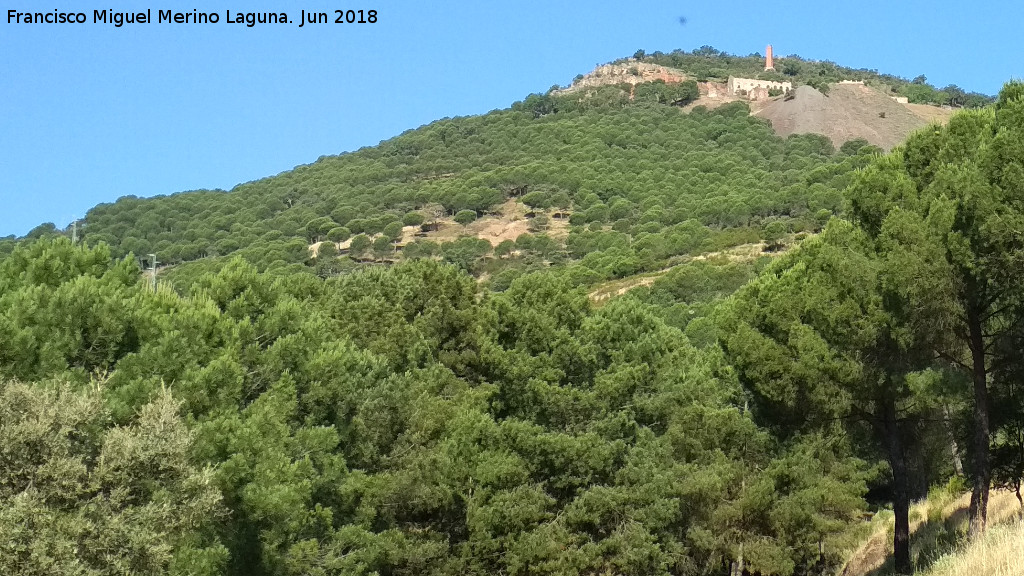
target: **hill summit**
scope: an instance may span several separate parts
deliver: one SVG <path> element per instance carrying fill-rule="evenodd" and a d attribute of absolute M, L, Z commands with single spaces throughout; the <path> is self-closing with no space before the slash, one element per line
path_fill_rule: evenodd
<path fill-rule="evenodd" d="M 756 55 L 744 58 L 720 54 L 704 56 L 721 67 L 705 68 L 706 62 L 680 57 L 676 54 L 647 56 L 639 53 L 632 58 L 598 66 L 588 74 L 577 76 L 568 87 L 553 91 L 552 95 L 591 98 L 597 89 L 617 86 L 633 100 L 638 85 L 649 83 L 675 84 L 695 81 L 699 97 L 687 107 L 704 106 L 710 108 L 737 101 L 747 101 L 753 115 L 770 121 L 777 134 L 784 137 L 793 134 L 820 134 L 829 138 L 837 147 L 850 140 L 861 139 L 887 150 L 901 142 L 912 132 L 934 122 L 944 123 L 954 111 L 954 104 L 964 105 L 966 101 L 962 90 L 954 86 L 946 88 L 949 93 L 935 90 L 918 79 L 916 83 L 870 71 L 846 69 L 829 63 L 809 62 L 794 56 L 775 59 L 771 62 Z M 970 100 L 974 105 L 987 101 L 982 97 Z M 663 65 L 674 62 L 678 67 Z"/>

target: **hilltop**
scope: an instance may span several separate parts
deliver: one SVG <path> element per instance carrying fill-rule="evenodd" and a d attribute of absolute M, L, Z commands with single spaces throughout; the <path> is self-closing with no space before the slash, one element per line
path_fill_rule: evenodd
<path fill-rule="evenodd" d="M 847 158 L 865 143 L 886 150 L 926 123 L 945 120 L 952 111 L 937 104 L 979 105 L 991 99 L 952 87 L 938 90 L 927 83 L 790 56 L 776 58 L 776 71 L 764 71 L 761 55 L 734 56 L 706 47 L 691 52 L 642 54 L 601 66 L 564 89 L 533 95 L 507 109 L 476 117 L 442 120 L 357 152 L 319 159 L 316 163 L 225 191 L 198 191 L 142 200 L 131 196 L 90 209 L 80 229 L 86 241 L 111 243 L 117 255 L 156 253 L 164 264 L 201 263 L 202 270 L 214 269 L 218 258 L 237 254 L 260 266 L 312 265 L 310 246 L 319 246 L 333 229 L 336 246 L 361 233 L 373 242 L 389 223 L 435 219 L 449 231 L 416 236 L 413 229 L 389 233 L 399 252 L 412 240 L 429 253 L 441 254 L 431 243 L 455 240 L 459 235 L 488 236 L 454 224 L 455 214 L 469 210 L 475 218 L 503 220 L 502 239 L 515 241 L 525 232 L 545 232 L 555 207 L 543 198 L 557 199 L 570 227 L 532 266 L 568 256 L 570 261 L 594 251 L 574 249 L 587 234 L 603 236 L 602 245 L 659 231 L 691 219 L 726 243 L 748 243 L 775 219 L 792 232 L 813 231 L 822 209 L 834 212 L 840 205 L 833 199 L 844 184 L 843 174 L 859 166 Z M 744 95 L 730 94 L 726 82 L 730 76 L 794 83 L 795 93 L 752 101 Z M 666 176 L 676 192 L 657 191 L 660 216 L 654 216 L 644 201 Z M 810 164 L 801 164 L 802 176 L 782 174 L 796 151 L 817 158 Z M 635 272 L 658 269 L 667 262 L 663 256 L 623 267 Z M 518 189 L 532 201 L 513 209 L 507 204 Z M 508 262 L 476 271 L 491 277 L 512 266 Z M 528 214 L 545 216 L 532 225 L 512 222 Z M 28 235 L 33 238 L 58 232 L 45 224 Z M 752 182 L 743 192 L 729 190 L 729 183 Z M 759 119 L 767 120 L 781 140 L 771 138 Z M 373 260 L 384 261 L 388 252 L 382 242 Z M 716 214 L 711 201 L 728 206 L 727 214 Z M 867 83 L 859 88 L 835 83 L 853 80 Z M 807 196 L 811 185 L 832 189 Z M 786 140 L 792 133 L 808 135 L 800 142 Z M 896 104 L 888 96 L 908 97 L 908 104 Z M 831 144 L 817 143 L 813 134 L 825 135 Z M 733 165 L 741 171 L 727 174 L 719 168 Z M 597 270 L 597 279 L 609 279 L 609 272 Z M 816 166 L 827 170 L 827 175 L 814 175 Z M 178 265 L 173 275 L 190 274 Z M 704 202 L 694 203 L 697 188 Z M 470 253 L 484 250 L 466 245 Z"/>
<path fill-rule="evenodd" d="M 821 61 L 806 59 L 794 54 L 784 56 L 776 54 L 774 60 L 774 70 L 765 70 L 765 56 L 758 53 L 742 56 L 725 53 L 709 46 L 705 46 L 691 52 L 677 50 L 670 53 L 655 52 L 649 55 L 639 50 L 632 59 L 616 60 L 615 64 L 632 61 L 639 61 L 681 70 L 699 82 L 708 81 L 725 82 L 729 76 L 737 77 L 792 82 L 794 86 L 806 84 L 818 88 L 846 81 L 862 82 L 880 89 L 888 95 L 907 98 L 910 103 L 917 104 L 947 105 L 957 107 L 974 108 L 990 104 L 994 101 L 992 96 L 968 91 L 956 85 L 939 88 L 928 83 L 924 74 L 910 79 L 880 72 L 876 69 L 857 69 L 843 66 L 828 60 Z"/>
<path fill-rule="evenodd" d="M 637 85 L 649 83 L 680 84 L 693 83 L 700 96 L 684 103 L 687 110 L 697 106 L 713 108 L 736 101 L 748 102 L 753 115 L 770 120 L 777 134 L 784 137 L 793 134 L 820 134 L 829 138 L 837 147 L 850 140 L 861 139 L 886 151 L 900 143 L 912 132 L 934 122 L 946 122 L 954 109 L 949 105 L 957 96 L 869 71 L 859 71 L 803 61 L 797 57 L 779 58 L 775 67 L 788 73 L 752 70 L 749 61 L 757 58 L 736 59 L 729 57 L 719 58 L 725 67 L 713 69 L 715 74 L 728 76 L 719 78 L 702 71 L 701 63 L 688 59 L 659 56 L 642 56 L 631 60 L 602 65 L 589 73 L 576 77 L 568 87 L 551 92 L 559 96 L 575 95 L 580 99 L 591 98 L 599 88 L 617 87 L 634 99 Z M 770 95 L 766 92 L 752 95 L 730 89 L 730 80 L 741 76 L 752 80 L 796 85 L 792 92 Z M 655 64 L 648 62 L 678 62 L 688 69 Z M 988 102 L 982 95 L 974 95 L 972 106 Z M 905 93 L 914 95 L 913 101 Z"/>

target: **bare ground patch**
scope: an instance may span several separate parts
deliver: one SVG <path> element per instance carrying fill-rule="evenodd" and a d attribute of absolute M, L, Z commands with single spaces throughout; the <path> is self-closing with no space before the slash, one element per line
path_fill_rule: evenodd
<path fill-rule="evenodd" d="M 487 240 L 493 247 L 505 240 L 515 240 L 523 234 L 530 232 L 530 213 L 543 214 L 548 217 L 548 226 L 541 232 L 557 240 L 564 240 L 568 235 L 568 218 L 554 218 L 558 210 L 532 211 L 516 199 L 509 199 L 498 207 L 492 214 L 488 214 L 464 226 L 447 217 L 436 220 L 437 230 L 422 232 L 420 226 L 404 226 L 399 244 L 403 245 L 419 240 L 425 240 L 441 243 L 454 241 L 467 236 Z M 323 242 L 309 244 L 309 249 L 313 257 L 317 255 Z M 350 247 L 351 238 L 337 245 L 340 250 L 346 250 Z"/>
<path fill-rule="evenodd" d="M 769 119 L 775 131 L 782 137 L 791 134 L 814 133 L 826 135 L 837 147 L 850 140 L 860 138 L 887 150 L 903 142 L 910 133 L 948 115 L 940 108 L 901 104 L 894 101 L 887 95 L 871 87 L 858 84 L 833 84 L 827 96 L 808 86 L 798 86 L 790 96 L 780 97 L 752 106 L 752 115 Z"/>
<path fill-rule="evenodd" d="M 402 243 L 407 243 L 418 239 L 439 242 L 450 242 L 462 237 L 469 236 L 487 240 L 493 247 L 505 240 L 515 240 L 523 234 L 529 232 L 530 218 L 526 216 L 532 211 L 516 199 L 509 199 L 498 207 L 493 214 L 486 215 L 465 226 L 457 223 L 450 218 L 438 219 L 438 230 L 421 233 L 419 227 L 406 227 L 403 231 Z M 555 239 L 564 239 L 568 234 L 568 218 L 553 218 L 552 215 L 557 211 L 536 211 L 536 214 L 544 214 L 548 216 L 549 225 L 544 232 Z"/>
<path fill-rule="evenodd" d="M 763 242 L 739 245 L 719 251 L 710 252 L 690 257 L 686 257 L 684 261 L 661 270 L 606 282 L 598 284 L 588 295 L 591 301 L 596 304 L 604 303 L 614 297 L 622 295 L 638 287 L 652 285 L 656 280 L 675 268 L 693 261 L 718 259 L 732 262 L 751 261 L 763 256 L 778 256 L 789 250 L 795 244 L 791 241 L 784 249 L 773 252 L 764 252 L 765 244 Z"/>
<path fill-rule="evenodd" d="M 929 123 L 936 123 L 945 124 L 953 114 L 954 110 L 926 104 L 904 104 L 904 106 L 914 114 Z"/>

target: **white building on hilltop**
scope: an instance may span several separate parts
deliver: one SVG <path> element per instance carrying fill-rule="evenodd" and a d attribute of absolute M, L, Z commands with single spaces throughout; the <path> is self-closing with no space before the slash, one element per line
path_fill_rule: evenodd
<path fill-rule="evenodd" d="M 792 82 L 780 82 L 764 80 L 730 77 L 728 79 L 728 93 L 731 95 L 747 95 L 753 92 L 757 89 L 770 90 L 780 90 L 785 93 L 792 90 Z"/>

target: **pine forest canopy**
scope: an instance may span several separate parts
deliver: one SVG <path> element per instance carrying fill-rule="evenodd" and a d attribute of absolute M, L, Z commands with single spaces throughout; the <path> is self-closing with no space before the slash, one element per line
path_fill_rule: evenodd
<path fill-rule="evenodd" d="M 517 242 L 517 258 L 447 258 L 475 273 L 514 274 L 553 262 L 574 263 L 579 282 L 591 282 L 664 267 L 671 258 L 759 240 L 762 226 L 779 219 L 790 232 L 815 231 L 829 215 L 839 212 L 850 173 L 867 162 L 874 148 L 855 142 L 837 152 L 825 138 L 811 135 L 779 139 L 765 122 L 749 117 L 742 103 L 686 114 L 655 101 L 627 104 L 619 90 L 608 87 L 583 104 L 564 97 L 533 96 L 507 110 L 478 117 L 443 120 L 372 148 L 322 160 L 275 177 L 242 185 L 230 192 L 200 191 L 146 199 L 128 197 L 90 210 L 79 230 L 87 243 L 108 243 L 116 256 L 157 254 L 163 264 L 195 263 L 190 267 L 213 271 L 233 256 L 241 256 L 261 269 L 314 267 L 307 245 L 316 241 L 362 235 L 371 240 L 396 223 L 434 217 L 434 207 L 441 207 L 443 215 L 487 215 L 518 191 L 529 191 L 520 200 L 540 209 L 564 207 L 571 213 L 568 237 L 555 240 L 542 229 Z M 445 251 L 428 241 L 404 249 L 407 257 L 440 255 Z M 171 271 L 170 278 L 185 276 L 184 288 L 192 278 L 187 264 Z M 41 228 L 29 236 L 54 233 Z"/>
<path fill-rule="evenodd" d="M 581 282 L 592 282 L 664 267 L 672 258 L 762 239 L 762 229 L 778 221 L 788 232 L 815 231 L 830 213 L 838 213 L 849 172 L 863 165 L 870 150 L 854 140 L 837 155 L 830 144 L 810 134 L 783 139 L 773 136 L 764 121 L 748 118 L 738 102 L 709 113 L 680 114 L 669 106 L 698 98 L 694 82 L 671 85 L 656 82 L 640 85 L 632 101 L 616 86 L 594 90 L 584 98 L 533 95 L 509 109 L 475 117 L 441 120 L 371 148 L 321 160 L 271 178 L 240 185 L 230 192 L 198 191 L 145 199 L 128 197 L 90 209 L 80 229 L 85 241 L 110 243 L 116 256 L 156 254 L 162 264 L 197 263 L 171 271 L 169 278 L 182 277 L 186 287 L 198 271 L 215 271 L 229 255 L 239 255 L 263 269 L 314 266 L 306 247 L 312 242 L 363 234 L 372 242 L 390 224 L 416 218 L 430 219 L 436 207 L 464 222 L 496 210 L 516 190 L 533 190 L 525 199 L 544 209 L 558 205 L 573 211 L 568 239 L 552 243 L 543 237 L 535 250 L 518 250 L 515 255 L 535 257 L 494 262 L 483 244 L 468 251 L 481 257 L 464 257 L 465 250 L 440 248 L 428 239 L 405 253 L 411 257 L 445 257 L 476 273 L 495 275 L 501 287 L 512 277 L 551 261 L 578 261 L 590 255 L 590 262 L 575 273 Z M 695 51 L 645 55 L 644 60 L 674 66 L 701 79 L 712 64 L 715 74 L 746 74 L 757 66 L 758 56 L 736 57 L 706 47 Z M 797 81 L 833 81 L 857 74 L 898 86 L 925 84 L 801 59 L 802 72 L 794 77 Z M 319 273 L 335 273 L 345 267 L 343 262 L 321 262 Z M 368 243 L 365 257 L 396 255 L 381 245 L 376 253 Z M 51 224 L 32 231 L 30 237 L 59 233 Z M 12 243 L 0 241 L 0 253 Z"/>
<path fill-rule="evenodd" d="M 906 573 L 931 561 L 910 555 L 907 504 L 941 485 L 973 487 L 971 529 L 983 530 L 988 484 L 1019 488 L 1024 469 L 1024 290 L 1024 85 L 1010 82 L 993 104 L 917 133 L 887 156 L 858 140 L 836 150 L 826 138 L 809 135 L 780 138 L 739 103 L 682 113 L 672 105 L 694 98 L 693 86 L 654 84 L 634 93 L 603 86 L 585 98 L 540 94 L 483 116 L 442 120 L 368 148 L 224 191 L 199 191 L 146 199 L 128 197 L 90 210 L 74 243 L 51 224 L 0 248 L 0 573 L 316 575 L 450 574 L 801 575 L 836 573 L 861 537 L 863 512 L 894 509 L 894 569 Z M 470 233 L 437 243 L 430 234 L 401 246 L 405 227 L 430 229 L 439 220 L 466 231 L 510 203 L 535 212 L 530 231 L 495 245 Z M 168 264 L 154 292 L 134 257 L 152 253 Z M 630 291 L 596 305 L 587 292 L 618 278 L 634 282 Z M 737 258 L 727 248 L 743 244 L 784 253 Z"/>

